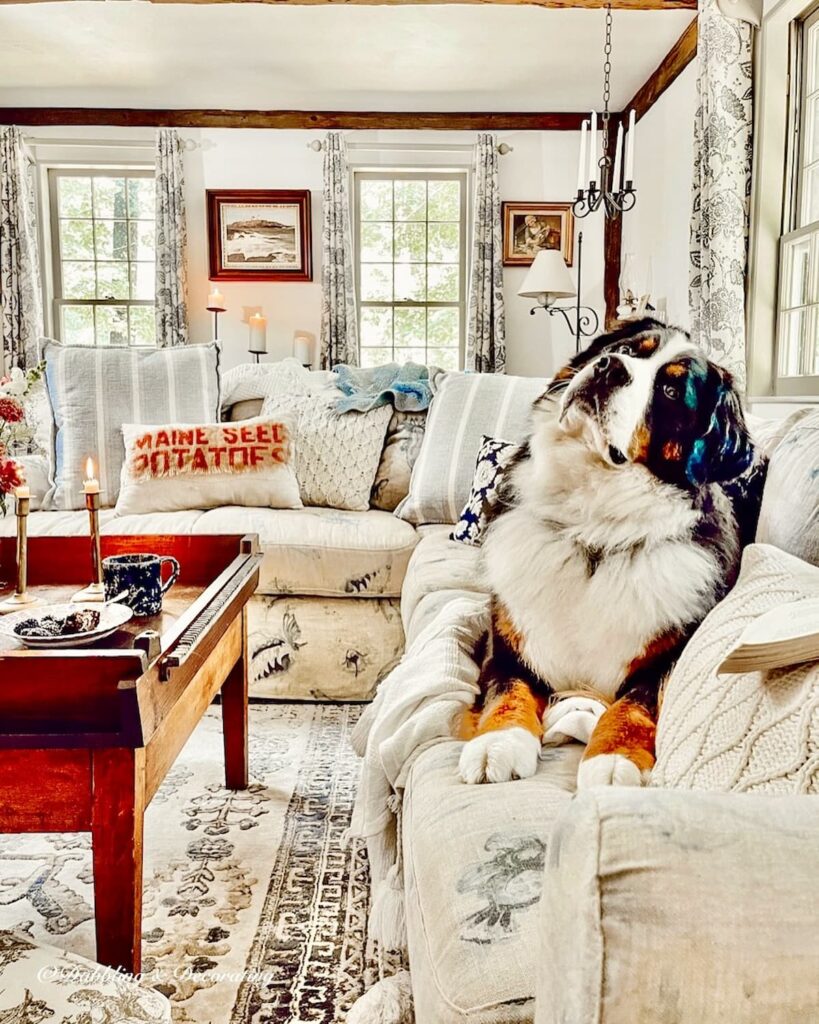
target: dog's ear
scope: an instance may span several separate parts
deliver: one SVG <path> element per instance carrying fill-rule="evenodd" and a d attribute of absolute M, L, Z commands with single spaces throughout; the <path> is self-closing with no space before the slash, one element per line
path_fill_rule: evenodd
<path fill-rule="evenodd" d="M 707 483 L 721 483 L 736 479 L 748 470 L 754 459 L 754 448 L 745 421 L 741 403 L 729 372 L 712 365 L 709 369 L 709 380 L 705 395 L 711 395 L 711 408 L 704 433 L 694 441 L 686 466 L 686 474 L 691 484 L 698 486 Z"/>

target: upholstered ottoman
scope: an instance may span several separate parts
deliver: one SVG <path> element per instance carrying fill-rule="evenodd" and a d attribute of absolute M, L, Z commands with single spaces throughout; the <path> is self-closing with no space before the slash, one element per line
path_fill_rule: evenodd
<path fill-rule="evenodd" d="M 130 977 L 63 950 L 38 944 L 25 933 L 0 930 L 0 1020 L 32 1024 L 48 1021 L 52 1024 L 76 1024 L 87 1021 L 126 1022 L 149 1021 L 156 1024 L 171 1024 L 170 1002 L 161 993 L 141 985 Z"/>

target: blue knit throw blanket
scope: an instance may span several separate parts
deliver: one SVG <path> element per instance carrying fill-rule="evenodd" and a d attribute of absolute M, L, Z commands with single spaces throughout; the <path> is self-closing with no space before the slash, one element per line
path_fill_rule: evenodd
<path fill-rule="evenodd" d="M 391 402 L 398 411 L 421 411 L 428 408 L 433 394 L 427 366 L 408 362 L 403 365 L 392 363 L 372 368 L 362 368 L 340 365 L 333 368 L 337 378 L 337 386 L 345 395 L 334 404 L 338 412 L 356 411 L 364 412 Z"/>

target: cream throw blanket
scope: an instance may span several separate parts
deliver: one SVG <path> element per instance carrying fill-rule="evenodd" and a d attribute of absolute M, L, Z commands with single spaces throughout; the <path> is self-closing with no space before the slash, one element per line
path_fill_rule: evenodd
<path fill-rule="evenodd" d="M 466 594 L 453 598 L 419 634 L 392 673 L 381 683 L 374 701 L 364 712 L 353 734 L 353 746 L 364 761 L 349 836 L 366 841 L 370 864 L 373 897 L 369 933 L 383 948 L 403 948 L 406 941 L 403 923 L 403 884 L 399 852 L 401 798 L 409 769 L 417 756 L 433 744 L 453 739 L 453 724 L 457 713 L 472 705 L 478 692 L 479 667 L 474 658 L 475 645 L 489 627 L 489 604 L 487 595 Z"/>

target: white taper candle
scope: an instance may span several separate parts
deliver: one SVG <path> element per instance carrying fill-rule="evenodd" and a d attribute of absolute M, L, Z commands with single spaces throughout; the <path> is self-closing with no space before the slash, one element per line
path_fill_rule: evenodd
<path fill-rule="evenodd" d="M 588 178 L 590 183 L 596 181 L 598 168 L 597 163 L 597 115 L 596 111 L 592 111 L 591 120 L 589 157 Z"/>
<path fill-rule="evenodd" d="M 588 120 L 583 120 L 581 128 L 580 151 L 577 184 L 577 193 L 582 192 L 586 186 L 585 176 L 586 170 L 586 160 L 587 140 L 589 125 Z"/>
<path fill-rule="evenodd" d="M 634 157 L 635 129 L 636 117 L 634 109 L 631 109 L 629 117 L 629 124 L 627 140 L 627 150 L 625 170 L 625 175 L 626 181 L 634 182 Z"/>
<path fill-rule="evenodd" d="M 616 193 L 620 191 L 621 187 L 622 154 L 623 150 L 623 125 L 621 121 L 618 125 L 616 141 L 613 174 L 611 188 L 612 192 Z"/>

